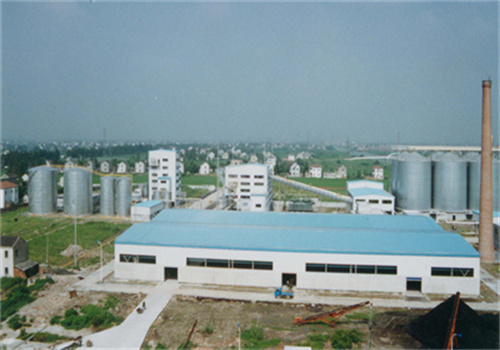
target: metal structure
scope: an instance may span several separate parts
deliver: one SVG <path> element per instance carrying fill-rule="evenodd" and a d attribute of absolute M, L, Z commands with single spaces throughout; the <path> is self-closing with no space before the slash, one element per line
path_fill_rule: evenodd
<path fill-rule="evenodd" d="M 100 178 L 100 184 L 101 182 L 100 191 L 101 195 L 100 202 L 100 211 L 101 215 L 110 216 L 115 216 L 115 177 L 111 176 L 105 176 Z"/>
<path fill-rule="evenodd" d="M 294 325 L 302 325 L 310 323 L 317 323 L 322 322 L 328 324 L 330 327 L 334 327 L 336 322 L 346 313 L 355 309 L 368 305 L 371 302 L 367 301 L 365 302 L 356 304 L 342 308 L 336 309 L 328 312 L 310 316 L 304 319 L 300 317 L 296 317 L 294 321 Z"/>
<path fill-rule="evenodd" d="M 467 163 L 454 153 L 446 153 L 433 156 L 433 176 L 432 181 L 433 199 L 432 208 L 436 210 L 448 212 L 464 212 L 467 208 Z"/>
<path fill-rule="evenodd" d="M 275 175 L 270 175 L 270 179 L 274 181 L 278 182 L 303 190 L 319 195 L 339 201 L 347 203 L 352 203 L 352 198 L 319 188 L 288 179 Z"/>
<path fill-rule="evenodd" d="M 130 177 L 118 177 L 115 181 L 115 209 L 116 215 L 122 217 L 126 217 L 130 216 L 131 206 L 131 181 Z"/>
<path fill-rule="evenodd" d="M 69 168 L 64 170 L 64 211 L 66 214 L 78 216 L 79 215 L 88 215 L 92 213 L 92 173 L 86 169 L 77 167 L 73 168 Z"/>
<path fill-rule="evenodd" d="M 461 158 L 467 162 L 468 167 L 467 186 L 467 209 L 472 210 L 479 210 L 480 192 L 480 155 L 477 153 L 468 153 Z"/>
<path fill-rule="evenodd" d="M 42 215 L 56 212 L 57 208 L 57 170 L 53 168 L 45 166 L 39 166 L 28 170 L 29 178 L 28 190 L 29 202 L 29 211 L 30 213 Z"/>
<path fill-rule="evenodd" d="M 396 177 L 392 185 L 395 189 L 396 205 L 399 209 L 410 210 L 421 210 L 426 211 L 431 209 L 432 205 L 432 167 L 430 159 L 423 156 L 417 153 L 402 153 L 396 157 L 395 163 L 397 163 Z"/>

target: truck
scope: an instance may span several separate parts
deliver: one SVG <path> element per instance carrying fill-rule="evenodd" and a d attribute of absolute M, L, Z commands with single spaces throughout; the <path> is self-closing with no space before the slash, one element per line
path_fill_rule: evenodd
<path fill-rule="evenodd" d="M 283 298 L 292 299 L 294 295 L 293 291 L 291 289 L 289 290 L 284 290 L 283 287 L 278 287 L 277 289 L 276 287 L 274 294 L 275 294 L 275 298 Z"/>

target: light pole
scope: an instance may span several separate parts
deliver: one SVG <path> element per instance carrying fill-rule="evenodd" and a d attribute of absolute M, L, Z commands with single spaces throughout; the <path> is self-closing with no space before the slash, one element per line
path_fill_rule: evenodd
<path fill-rule="evenodd" d="M 101 242 L 97 240 L 95 240 L 96 243 L 100 245 L 100 271 L 101 283 L 103 283 L 103 247 Z"/>
<path fill-rule="evenodd" d="M 46 263 L 48 269 L 49 266 L 49 234 L 47 234 L 46 251 Z"/>

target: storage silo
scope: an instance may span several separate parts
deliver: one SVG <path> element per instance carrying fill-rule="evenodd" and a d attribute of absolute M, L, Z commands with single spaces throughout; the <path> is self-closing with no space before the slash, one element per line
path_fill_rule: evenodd
<path fill-rule="evenodd" d="M 457 155 L 453 153 L 445 153 L 447 154 L 437 155 L 433 158 L 433 177 L 432 182 L 433 198 L 433 209 L 446 212 L 464 212 L 467 208 L 467 163 Z"/>
<path fill-rule="evenodd" d="M 403 153 L 398 158 L 396 188 L 396 204 L 397 208 L 405 210 L 412 210 L 427 211 L 431 209 L 432 179 L 432 169 L 431 160 L 417 153 Z"/>
<path fill-rule="evenodd" d="M 31 213 L 40 215 L 54 213 L 57 209 L 57 170 L 53 168 L 45 166 L 39 166 L 28 170 L 29 178 L 28 188 L 29 204 L 29 212 Z"/>
<path fill-rule="evenodd" d="M 131 181 L 130 177 L 126 176 L 117 177 L 115 181 L 116 185 L 115 200 L 115 207 L 116 215 L 122 217 L 126 217 L 130 216 L 131 198 Z"/>
<path fill-rule="evenodd" d="M 398 157 L 402 155 L 401 154 L 397 154 L 390 157 L 391 171 L 391 186 L 390 190 L 393 195 L 397 195 L 397 190 L 398 170 Z"/>
<path fill-rule="evenodd" d="M 462 157 L 463 160 L 467 162 L 468 169 L 467 170 L 467 209 L 472 210 L 479 210 L 480 192 L 480 184 L 481 158 L 478 153 L 469 153 Z"/>
<path fill-rule="evenodd" d="M 64 212 L 69 215 L 88 215 L 92 213 L 92 179 L 91 172 L 82 168 L 75 167 L 77 168 L 69 168 L 64 170 Z"/>
<path fill-rule="evenodd" d="M 111 176 L 105 176 L 100 178 L 100 185 L 101 183 L 100 190 L 101 195 L 100 202 L 100 211 L 101 215 L 108 216 L 115 216 L 115 177 Z"/>

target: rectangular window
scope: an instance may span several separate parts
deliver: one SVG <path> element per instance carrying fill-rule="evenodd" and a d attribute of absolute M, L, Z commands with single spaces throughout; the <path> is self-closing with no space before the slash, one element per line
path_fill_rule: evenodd
<path fill-rule="evenodd" d="M 254 263 L 254 269 L 265 270 L 272 270 L 273 268 L 273 264 L 272 262 L 268 262 L 256 261 Z"/>
<path fill-rule="evenodd" d="M 250 177 L 250 175 L 241 175 L 241 178 L 249 179 Z"/>
<path fill-rule="evenodd" d="M 206 266 L 206 261 L 205 259 L 191 258 L 187 258 L 187 266 Z"/>
<path fill-rule="evenodd" d="M 5 258 L 8 258 L 8 251 L 6 250 L 4 254 L 5 254 Z"/>
<path fill-rule="evenodd" d="M 431 275 L 434 276 L 451 276 L 452 274 L 452 270 L 451 268 L 433 267 L 431 269 Z"/>
<path fill-rule="evenodd" d="M 351 271 L 351 265 L 338 265 L 328 264 L 327 267 L 327 272 L 336 273 L 350 273 Z"/>
<path fill-rule="evenodd" d="M 163 173 L 162 176 L 164 177 L 168 177 L 168 174 L 167 173 Z"/>
<path fill-rule="evenodd" d="M 138 255 L 121 254 L 120 255 L 120 262 L 131 263 L 137 262 L 138 257 L 136 256 Z"/>
<path fill-rule="evenodd" d="M 371 199 L 370 198 L 369 203 L 374 204 L 380 203 L 379 202 L 379 201 L 375 199 Z"/>
<path fill-rule="evenodd" d="M 18 257 L 19 251 L 18 253 L 18 249 L 15 249 L 15 257 Z"/>
<path fill-rule="evenodd" d="M 256 208 L 260 208 L 263 206 L 260 204 L 256 204 Z"/>
<path fill-rule="evenodd" d="M 233 267 L 239 269 L 252 269 L 252 261 L 247 261 L 235 260 L 233 263 Z"/>
<path fill-rule="evenodd" d="M 264 177 L 264 175 L 254 175 L 254 178 L 259 179 L 263 179 Z"/>
<path fill-rule="evenodd" d="M 397 273 L 397 266 L 377 266 L 377 274 L 394 275 L 398 274 Z"/>
<path fill-rule="evenodd" d="M 255 182 L 254 185 L 257 186 L 264 186 L 264 183 L 260 182 Z"/>
<path fill-rule="evenodd" d="M 156 264 L 156 256 L 152 256 L 140 255 L 138 261 L 139 259 L 139 263 L 154 264 Z"/>
<path fill-rule="evenodd" d="M 228 177 L 231 178 L 236 178 L 239 176 L 235 174 L 229 174 Z"/>
<path fill-rule="evenodd" d="M 163 166 L 162 169 L 168 169 L 168 166 Z"/>
<path fill-rule="evenodd" d="M 359 203 L 366 202 L 366 200 L 362 199 L 358 199 L 357 198 L 356 203 Z"/>
<path fill-rule="evenodd" d="M 356 273 L 361 274 L 375 274 L 375 266 L 373 265 L 357 265 L 356 268 Z"/>
<path fill-rule="evenodd" d="M 168 183 L 164 180 L 160 181 L 160 183 L 164 184 Z"/>
<path fill-rule="evenodd" d="M 249 186 L 250 184 L 250 182 L 241 182 L 241 185 L 244 186 Z"/>
<path fill-rule="evenodd" d="M 9 274 L 9 270 L 8 267 L 5 267 L 5 271 L 4 269 L 5 273 L 5 275 L 8 275 Z"/>
<path fill-rule="evenodd" d="M 306 263 L 306 271 L 311 272 L 325 272 L 326 270 L 326 265 L 324 264 Z"/>
<path fill-rule="evenodd" d="M 163 158 L 162 161 L 167 162 L 168 162 L 168 158 Z"/>
<path fill-rule="evenodd" d="M 228 268 L 229 266 L 229 260 L 215 259 L 207 259 L 207 266 L 209 267 Z"/>
<path fill-rule="evenodd" d="M 390 200 L 383 200 L 382 203 L 385 204 L 392 204 L 392 201 Z"/>
<path fill-rule="evenodd" d="M 157 183 L 157 180 L 152 180 L 152 183 Z"/>
<path fill-rule="evenodd" d="M 453 268 L 453 276 L 456 277 L 473 277 L 473 269 L 471 268 Z"/>
<path fill-rule="evenodd" d="M 242 199 L 249 199 L 250 197 L 251 196 L 243 195 L 239 197 Z"/>
<path fill-rule="evenodd" d="M 250 192 L 250 189 L 241 189 L 241 192 Z"/>

